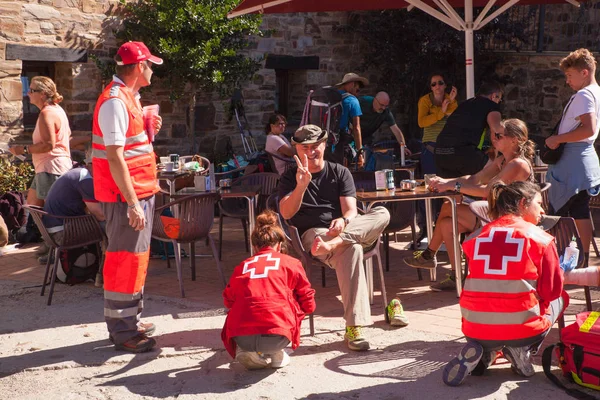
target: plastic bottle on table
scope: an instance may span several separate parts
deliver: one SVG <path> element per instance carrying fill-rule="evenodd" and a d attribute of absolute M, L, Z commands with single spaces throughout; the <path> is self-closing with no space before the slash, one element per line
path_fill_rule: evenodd
<path fill-rule="evenodd" d="M 403 142 L 400 146 L 401 165 L 401 166 L 405 166 L 405 147 L 406 147 L 404 143 Z"/>
<path fill-rule="evenodd" d="M 209 167 L 209 171 L 210 189 L 207 190 L 215 190 L 216 188 L 215 176 L 214 165 L 212 162 Z"/>

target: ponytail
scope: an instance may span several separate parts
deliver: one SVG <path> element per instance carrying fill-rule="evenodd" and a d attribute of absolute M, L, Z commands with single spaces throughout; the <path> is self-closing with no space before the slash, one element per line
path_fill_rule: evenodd
<path fill-rule="evenodd" d="M 514 215 L 519 215 L 520 212 L 519 207 L 521 200 L 525 199 L 526 204 L 530 204 L 536 194 L 541 193 L 538 185 L 533 183 L 520 181 L 513 182 L 507 185 L 500 181 L 498 181 L 491 186 L 488 198 L 489 213 L 492 218 L 496 219 L 502 216 L 511 214 Z"/>

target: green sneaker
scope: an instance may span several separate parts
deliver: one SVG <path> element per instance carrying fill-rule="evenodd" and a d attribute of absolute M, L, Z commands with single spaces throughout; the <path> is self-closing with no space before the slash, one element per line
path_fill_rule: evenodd
<path fill-rule="evenodd" d="M 369 342 L 363 337 L 362 332 L 362 326 L 347 326 L 344 338 L 347 343 L 348 349 L 355 351 L 365 351 L 369 350 L 370 346 Z"/>
<path fill-rule="evenodd" d="M 403 259 L 406 264 L 414 268 L 436 269 L 437 265 L 437 260 L 435 255 L 430 259 L 425 259 L 423 256 L 424 251 L 415 251 L 412 257 L 408 257 Z"/>
<path fill-rule="evenodd" d="M 438 292 L 443 291 L 447 291 L 456 290 L 456 282 L 454 272 L 451 274 L 447 274 L 446 278 L 443 280 L 434 284 L 430 285 L 430 290 Z"/>
<path fill-rule="evenodd" d="M 404 313 L 403 307 L 399 299 L 395 298 L 387 305 L 386 310 L 386 320 L 393 326 L 407 326 L 409 323 L 408 317 Z"/>

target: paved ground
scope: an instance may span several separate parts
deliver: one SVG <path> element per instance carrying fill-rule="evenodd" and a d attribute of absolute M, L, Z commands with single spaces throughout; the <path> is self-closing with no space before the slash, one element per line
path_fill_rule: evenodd
<path fill-rule="evenodd" d="M 456 296 L 451 293 L 433 293 L 428 290 L 429 280 L 419 281 L 416 272 L 400 260 L 411 252 L 404 250 L 408 235 L 400 234 L 398 243 L 392 243 L 390 271 L 385 274 L 388 297 L 399 293 L 411 322 L 407 328 L 393 329 L 384 323 L 378 282 L 373 306 L 374 324 L 366 330 L 374 349 L 367 353 L 348 352 L 343 343 L 343 327 L 341 305 L 334 272 L 327 271 L 327 288 L 320 288 L 319 270 L 313 276 L 317 286 L 316 336 L 308 336 L 308 323 L 304 324 L 301 347 L 293 354 L 291 365 L 280 370 L 246 371 L 225 352 L 220 337 L 224 314 L 215 264 L 211 259 L 198 260 L 198 279 L 193 282 L 184 258 L 186 298 L 180 299 L 175 268 L 167 268 L 165 260 L 152 260 L 146 287 L 145 319 L 157 325 L 158 349 L 150 353 L 135 355 L 116 353 L 108 340 L 102 314 L 102 291 L 90 284 L 73 286 L 57 285 L 52 306 L 47 307 L 39 292 L 44 268 L 38 265 L 34 255 L 35 245 L 0 256 L 0 399 L 126 399 L 149 398 L 172 399 L 213 398 L 236 399 L 481 399 L 569 399 L 543 376 L 538 358 L 534 359 L 538 373 L 531 379 L 523 379 L 511 373 L 507 364 L 495 366 L 483 377 L 471 377 L 459 388 L 448 388 L 441 382 L 441 369 L 456 354 L 463 344 Z M 226 224 L 223 264 L 228 276 L 236 264 L 246 257 L 242 240 L 241 226 L 236 220 Z M 583 306 L 581 289 L 574 288 L 569 291 L 573 299 L 567 318 L 567 324 Z M 554 330 L 546 343 L 556 342 L 558 333 Z M 197 244 L 198 253 L 208 253 L 204 244 Z"/>

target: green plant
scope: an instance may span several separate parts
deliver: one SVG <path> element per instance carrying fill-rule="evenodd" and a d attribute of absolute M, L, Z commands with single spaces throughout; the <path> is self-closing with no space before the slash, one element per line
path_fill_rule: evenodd
<path fill-rule="evenodd" d="M 226 14 L 238 4 L 240 0 L 140 0 L 128 3 L 121 0 L 124 6 L 123 19 L 123 30 L 117 33 L 118 39 L 122 41 L 128 40 L 143 41 L 153 53 L 164 59 L 164 64 L 153 69 L 171 91 L 171 99 L 175 100 L 185 95 L 189 97 L 187 128 L 188 135 L 192 136 L 195 131 L 195 120 L 196 92 L 203 91 L 208 93 L 216 92 L 222 96 L 228 95 L 244 81 L 249 80 L 258 69 L 260 60 L 252 59 L 242 53 L 248 46 L 251 35 L 260 35 L 259 29 L 262 19 L 261 15 L 250 15 L 228 19 Z"/>
<path fill-rule="evenodd" d="M 0 159 L 0 195 L 10 191 L 25 191 L 29 186 L 35 174 L 32 164 L 27 162 L 18 163 L 14 163 L 6 159 Z"/>

